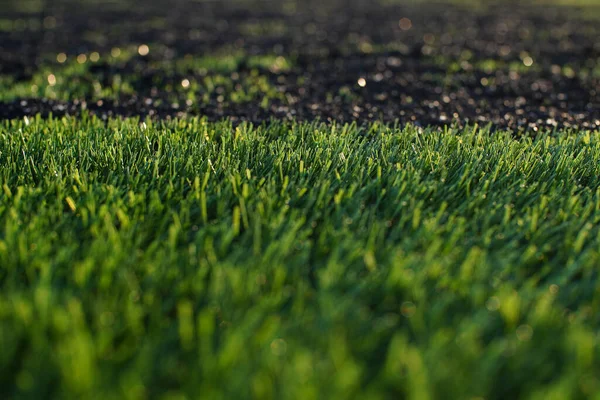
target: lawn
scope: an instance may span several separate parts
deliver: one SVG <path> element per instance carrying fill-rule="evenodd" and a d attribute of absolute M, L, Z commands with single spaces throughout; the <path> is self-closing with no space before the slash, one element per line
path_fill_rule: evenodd
<path fill-rule="evenodd" d="M 600 43 L 599 7 L 591 0 L 488 1 L 458 0 L 306 0 L 150 0 L 142 6 L 132 0 L 34 0 L 8 3 L 0 16 L 0 399 L 394 399 L 537 400 L 600 399 Z"/>
<path fill-rule="evenodd" d="M 168 120 L 100 119 L 85 113 L 77 118 L 26 118 L 0 122 L 0 398 L 83 398 L 338 399 L 433 398 L 492 399 L 526 398 L 539 399 L 594 398 L 600 391 L 598 266 L 600 262 L 600 137 L 589 131 L 550 131 L 521 136 L 479 127 L 425 129 L 409 125 L 310 123 L 219 124 L 196 118 Z"/>

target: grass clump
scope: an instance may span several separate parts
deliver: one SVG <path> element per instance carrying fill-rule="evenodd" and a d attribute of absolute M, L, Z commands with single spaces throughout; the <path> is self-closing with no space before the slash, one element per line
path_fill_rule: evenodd
<path fill-rule="evenodd" d="M 155 122 L 132 119 L 103 121 L 85 116 L 81 119 L 35 119 L 3 122 L 0 128 L 0 383 L 2 397 L 54 397 L 145 398 L 166 394 L 213 398 L 515 398 L 587 398 L 600 392 L 597 331 L 600 326 L 597 266 L 600 262 L 600 141 L 596 134 L 566 132 L 516 140 L 507 133 L 490 134 L 484 128 L 425 130 L 409 127 L 271 123 L 260 126 L 205 123 L 202 119 Z"/>
<path fill-rule="evenodd" d="M 293 64 L 291 60 L 282 56 L 270 55 L 247 55 L 240 53 L 229 55 L 203 56 L 198 57 L 190 55 L 173 60 L 155 59 L 137 56 L 131 49 L 116 49 L 118 56 L 93 54 L 98 58 L 94 61 L 89 60 L 87 54 L 67 57 L 64 53 L 58 54 L 67 60 L 62 62 L 46 61 L 28 79 L 17 79 L 13 76 L 0 75 L 0 101 L 14 101 L 19 99 L 42 98 L 70 101 L 76 100 L 87 101 L 107 100 L 112 101 L 127 99 L 135 95 L 156 98 L 163 102 L 183 103 L 187 101 L 196 106 L 212 103 L 220 103 L 225 106 L 236 103 L 267 102 L 284 97 L 272 82 L 271 75 L 289 71 Z"/>

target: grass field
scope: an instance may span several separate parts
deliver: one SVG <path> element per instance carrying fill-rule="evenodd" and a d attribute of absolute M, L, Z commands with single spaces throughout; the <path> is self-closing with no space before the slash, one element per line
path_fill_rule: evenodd
<path fill-rule="evenodd" d="M 273 398 L 382 399 L 386 398 L 539 399 L 593 398 L 600 390 L 598 266 L 600 262 L 600 139 L 596 133 L 563 131 L 518 138 L 476 127 L 425 130 L 410 126 L 271 123 L 260 126 L 211 123 L 201 119 L 141 122 L 136 119 L 102 121 L 85 115 L 76 119 L 30 118 L 0 122 L 0 398 Z"/>
<path fill-rule="evenodd" d="M 484 1 L 462 0 L 153 0 L 147 1 L 31 0 L 8 2 L 0 14 L 0 399 L 260 399 L 559 400 L 600 398 L 600 54 L 597 0 Z"/>

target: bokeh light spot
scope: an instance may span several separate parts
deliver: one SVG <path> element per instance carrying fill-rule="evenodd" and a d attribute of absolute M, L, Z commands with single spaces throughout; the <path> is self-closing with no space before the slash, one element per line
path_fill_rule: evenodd
<path fill-rule="evenodd" d="M 526 325 L 522 325 L 517 328 L 516 333 L 518 340 L 522 341 L 526 341 L 530 340 L 533 334 L 533 330 L 531 326 L 524 324 Z"/>
<path fill-rule="evenodd" d="M 400 29 L 404 31 L 410 30 L 412 27 L 412 22 L 409 18 L 403 17 L 405 18 L 400 19 L 399 24 Z"/>
<path fill-rule="evenodd" d="M 144 44 L 138 47 L 138 51 L 139 55 L 144 56 L 148 55 L 150 50 L 148 45 Z"/>

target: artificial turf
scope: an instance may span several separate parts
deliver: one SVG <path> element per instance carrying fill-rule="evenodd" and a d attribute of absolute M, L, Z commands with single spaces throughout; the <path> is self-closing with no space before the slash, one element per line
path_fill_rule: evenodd
<path fill-rule="evenodd" d="M 101 119 L 85 114 L 79 118 L 29 118 L 0 122 L 0 398 L 177 398 L 380 399 L 389 398 L 538 399 L 597 398 L 600 390 L 598 266 L 600 262 L 600 139 L 597 132 L 555 131 L 520 137 L 473 126 L 467 128 L 423 129 L 414 126 L 271 123 L 258 126 L 192 119 L 166 121 Z"/>

